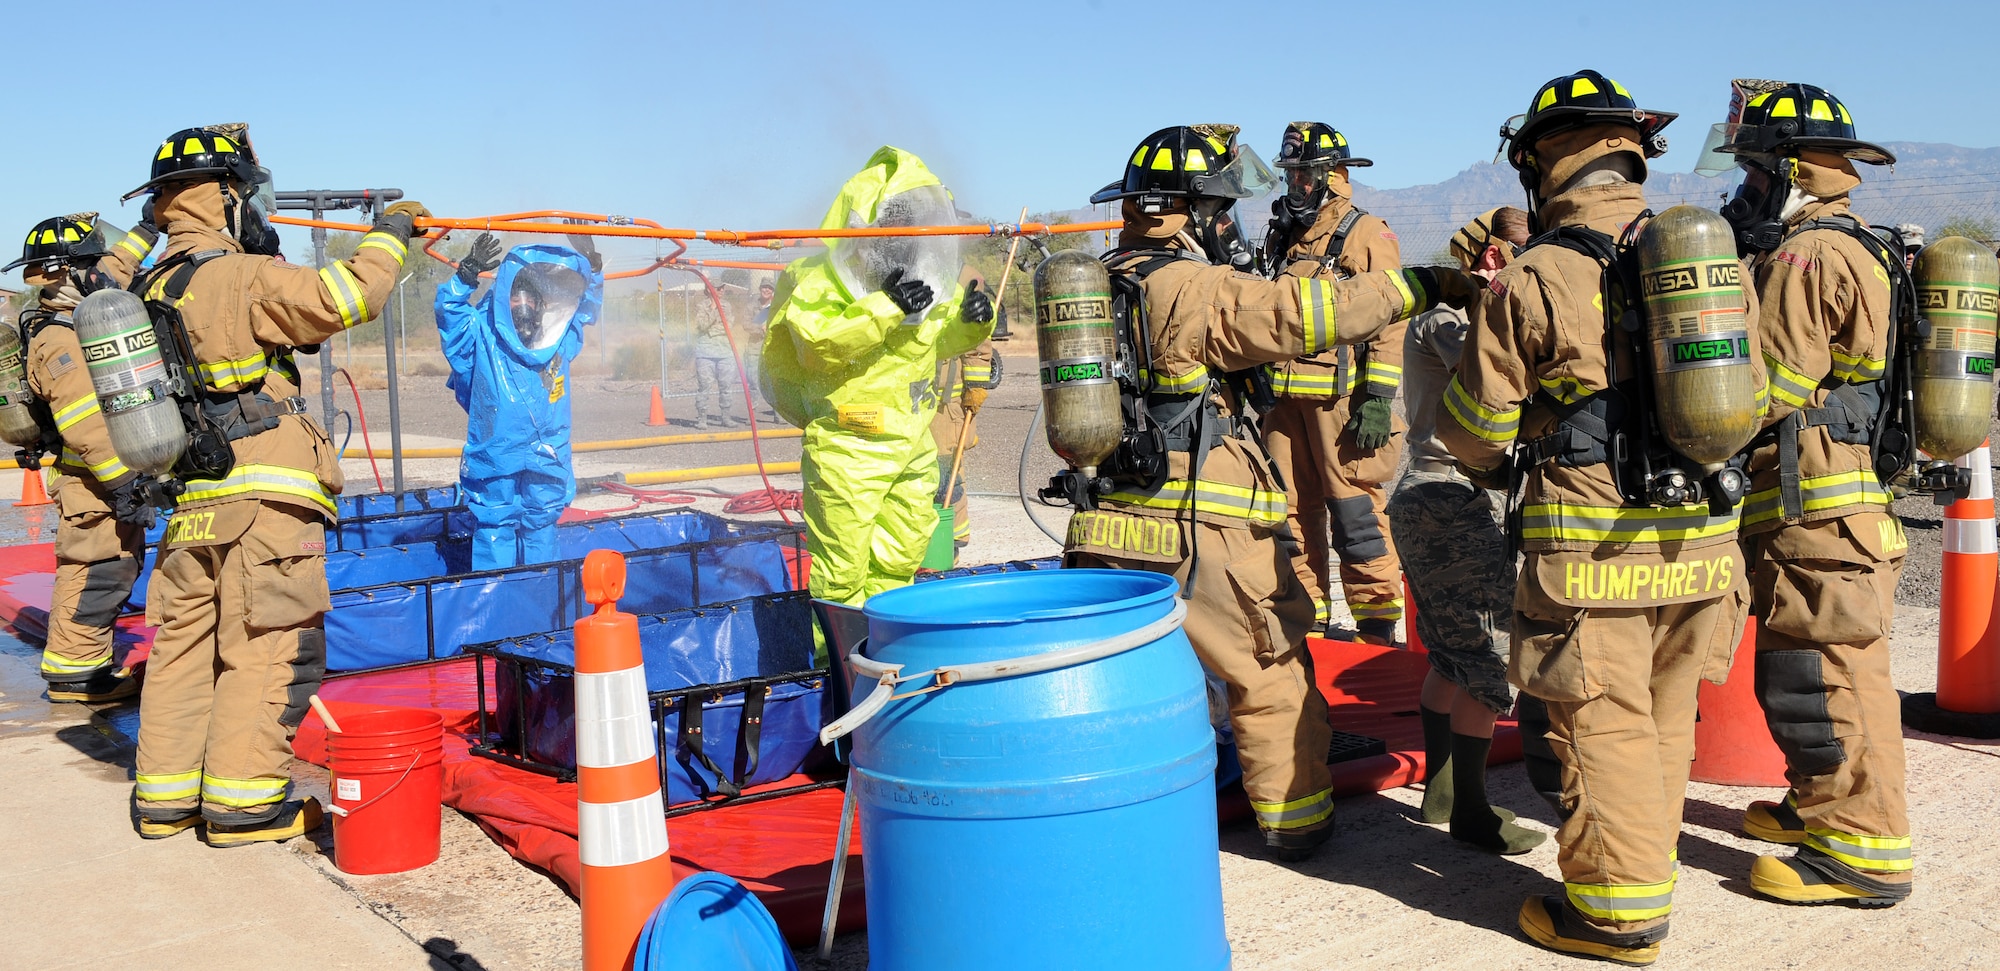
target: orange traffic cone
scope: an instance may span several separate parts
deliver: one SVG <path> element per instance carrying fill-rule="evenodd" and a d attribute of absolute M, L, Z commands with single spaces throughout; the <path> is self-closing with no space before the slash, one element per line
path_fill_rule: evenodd
<path fill-rule="evenodd" d="M 21 498 L 12 505 L 18 507 L 32 507 L 54 504 L 47 493 L 42 470 L 38 467 L 24 470 L 24 477 Z"/>
<path fill-rule="evenodd" d="M 1995 505 L 1989 446 L 1984 445 L 1952 464 L 1971 472 L 1971 487 L 1967 496 L 1944 509 L 1937 691 L 1908 694 L 1903 699 L 1903 722 L 1911 727 L 1940 734 L 1976 738 L 2000 738 L 2000 608 L 2000 597 L 1996 597 L 1996 580 L 2000 578 L 2000 544 L 1996 544 Z"/>
<path fill-rule="evenodd" d="M 1749 618 L 1734 656 L 1726 683 L 1719 685 L 1703 681 L 1698 686 L 1698 719 L 1695 726 L 1695 754 L 1690 776 L 1694 781 L 1731 786 L 1778 787 L 1787 785 L 1785 759 L 1770 733 L 1765 715 L 1755 692 L 1756 620 Z"/>
<path fill-rule="evenodd" d="M 657 427 L 666 425 L 667 421 L 664 412 L 663 401 L 660 388 L 656 384 L 652 389 L 649 414 L 646 422 L 647 426 Z"/>
<path fill-rule="evenodd" d="M 601 549 L 587 555 L 582 572 L 584 595 L 596 610 L 575 625 L 576 759 L 579 789 L 579 847 L 584 970 L 611 971 L 632 968 L 637 941 L 643 926 L 672 889 L 674 881 L 636 617 L 615 609 L 625 587 L 626 563 L 621 553 Z"/>

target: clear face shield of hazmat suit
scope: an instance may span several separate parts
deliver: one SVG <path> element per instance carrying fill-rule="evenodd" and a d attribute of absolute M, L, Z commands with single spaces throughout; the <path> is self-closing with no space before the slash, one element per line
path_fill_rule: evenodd
<path fill-rule="evenodd" d="M 485 292 L 453 275 L 438 286 L 435 311 L 443 350 L 453 371 L 447 383 L 468 415 L 468 433 L 460 470 L 460 484 L 477 525 L 470 568 L 480 570 L 557 559 L 555 523 L 576 493 L 571 463 L 571 411 L 568 381 L 570 364 L 583 347 L 583 328 L 595 322 L 601 313 L 602 277 L 582 254 L 561 245 L 535 244 L 514 247 L 502 260 Z"/>
<path fill-rule="evenodd" d="M 936 448 L 928 428 L 943 393 L 935 384 L 937 362 L 969 352 L 990 335 L 991 318 L 977 323 L 962 320 L 961 260 L 956 236 L 827 237 L 828 252 L 792 263 L 777 282 L 761 357 L 763 394 L 783 417 L 804 429 L 804 509 L 812 558 L 811 589 L 816 597 L 851 603 L 908 582 L 921 562 L 939 520 L 932 502 L 937 488 Z M 915 155 L 884 146 L 844 185 L 821 223 L 823 230 L 960 225 L 950 193 Z"/>

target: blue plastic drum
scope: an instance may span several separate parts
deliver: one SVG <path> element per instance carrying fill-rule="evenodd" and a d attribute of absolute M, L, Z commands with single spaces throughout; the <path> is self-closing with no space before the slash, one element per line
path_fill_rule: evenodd
<path fill-rule="evenodd" d="M 1043 672 L 970 680 L 893 701 L 854 731 L 851 784 L 857 799 L 864 856 L 871 971 L 979 971 L 1030 968 L 1226 969 L 1231 963 L 1222 914 L 1214 785 L 1216 742 L 1209 721 L 1204 675 L 1185 636 L 1174 627 L 1136 647 Z M 870 598 L 867 660 L 901 667 L 903 679 L 939 667 L 1018 659 L 1111 642 L 1169 618 L 1178 608 L 1175 580 L 1138 571 L 1064 570 L 969 577 L 905 587 Z M 920 691 L 938 679 L 925 677 L 897 685 L 898 693 Z M 876 688 L 879 679 L 862 675 L 855 683 L 856 699 Z"/>
<path fill-rule="evenodd" d="M 797 971 L 794 959 L 771 915 L 754 894 L 727 875 L 705 871 L 681 882 L 655 912 L 642 930 L 636 946 L 633 971 Z"/>

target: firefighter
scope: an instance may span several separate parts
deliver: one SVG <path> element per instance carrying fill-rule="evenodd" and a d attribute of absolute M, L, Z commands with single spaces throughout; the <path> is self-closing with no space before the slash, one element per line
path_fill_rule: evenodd
<path fill-rule="evenodd" d="M 1473 292 L 1471 280 L 1455 269 L 1378 270 L 1344 281 L 1305 275 L 1270 281 L 1233 268 L 1243 247 L 1230 207 L 1274 178 L 1250 150 L 1236 147 L 1234 126 L 1176 126 L 1153 133 L 1129 157 L 1124 178 L 1091 196 L 1092 203 L 1121 202 L 1124 224 L 1117 247 L 1103 258 L 1112 274 L 1137 280 L 1151 347 L 1134 351 L 1151 359 L 1151 391 L 1143 404 L 1161 425 L 1167 456 L 1166 477 L 1157 485 L 1123 482 L 1072 517 L 1065 546 L 1067 566 L 1149 570 L 1177 577 L 1190 604 L 1185 630 L 1206 669 L 1224 681 L 1246 789 L 1267 845 L 1280 860 L 1304 860 L 1331 835 L 1334 810 L 1326 759 L 1332 731 L 1303 641 L 1313 620 L 1313 602 L 1291 564 L 1296 548 L 1286 524 L 1286 497 L 1260 444 L 1246 431 L 1222 375 L 1288 361 L 1374 337 L 1390 324 L 1431 308 L 1443 293 L 1463 304 Z M 1144 545 L 1109 540 L 1128 535 L 1158 538 Z"/>
<path fill-rule="evenodd" d="M 1773 735 L 1786 757 L 1790 790 L 1781 802 L 1755 802 L 1744 815 L 1744 830 L 1758 839 L 1799 846 L 1793 856 L 1763 855 L 1751 867 L 1751 888 L 1778 901 L 1891 906 L 1911 894 L 1913 864 L 1899 695 L 1892 686 L 1889 651 L 1895 592 L 1908 542 L 1870 455 L 1892 340 L 1892 280 L 1902 280 L 1903 253 L 1881 243 L 1851 210 L 1848 196 L 1861 182 L 1853 163 L 1894 164 L 1891 152 L 1858 139 L 1849 110 L 1829 92 L 1812 85 L 1786 84 L 1749 99 L 1723 131 L 1719 151 L 1743 169 L 1743 183 L 1724 211 L 1749 257 L 1761 306 L 1758 325 L 1772 384 L 1769 424 L 1751 454 L 1752 483 L 1742 520 L 1752 561 L 1758 695 Z"/>
<path fill-rule="evenodd" d="M 324 567 L 325 537 L 343 483 L 336 452 L 301 398 L 294 352 L 372 319 L 392 292 L 423 205 L 395 202 L 359 242 L 354 256 L 316 271 L 276 258 L 276 235 L 266 220 L 270 174 L 259 166 L 241 125 L 177 131 L 156 149 L 150 178 L 127 198 L 147 192 L 169 240 L 160 262 L 132 285 L 158 319 L 181 327 L 193 352 L 202 414 L 232 439 L 233 468 L 220 479 L 188 478 L 166 527 L 148 597 L 147 621 L 159 627 L 147 670 L 135 773 L 137 828 L 144 838 L 166 838 L 205 820 L 209 845 L 223 847 L 288 839 L 318 827 L 323 815 L 316 799 L 291 800 L 291 740 L 324 673 L 323 616 L 330 603 Z"/>
<path fill-rule="evenodd" d="M 939 506 L 948 508 L 952 517 L 954 541 L 958 550 L 964 549 L 971 539 L 971 523 L 962 462 L 958 457 L 963 434 L 963 450 L 968 451 L 979 443 L 975 419 L 992 389 L 998 388 L 1003 374 L 1003 363 L 990 338 L 973 350 L 955 359 L 941 359 L 935 385 L 942 390 L 942 401 L 931 424 L 931 432 L 938 451 L 940 483 L 935 502 Z M 962 282 L 983 281 L 977 272 L 968 267 Z M 960 464 L 960 474 L 956 483 L 950 482 L 954 464 Z"/>
<path fill-rule="evenodd" d="M 38 288 L 36 303 L 20 316 L 28 385 L 39 404 L 29 406 L 42 426 L 42 441 L 57 452 L 55 497 L 60 518 L 55 545 L 57 565 L 41 668 L 51 701 L 108 702 L 135 695 L 140 685 L 113 661 L 113 624 L 129 596 L 143 561 L 146 531 L 155 519 L 138 486 L 138 477 L 115 454 L 70 316 L 86 291 L 102 286 L 124 286 L 157 240 L 157 230 L 143 225 L 128 234 L 98 220 L 95 212 L 46 219 L 29 231 L 21 258 L 3 269 L 22 268 L 25 283 Z"/>
<path fill-rule="evenodd" d="M 1473 309 L 1458 374 L 1446 385 L 1437 433 L 1476 485 L 1519 488 L 1522 504 L 1515 540 L 1525 553 L 1514 603 L 1509 680 L 1547 705 L 1550 743 L 1561 762 L 1564 819 L 1557 833 L 1563 894 L 1527 897 L 1517 921 L 1531 940 L 1555 950 L 1642 965 L 1657 959 L 1671 909 L 1682 802 L 1692 757 L 1697 680 L 1723 678 L 1743 623 L 1745 586 L 1735 507 L 1719 515 L 1707 505 L 1640 504 L 1620 491 L 1630 451 L 1617 443 L 1642 441 L 1649 415 L 1635 414 L 1645 376 L 1631 354 L 1615 329 L 1623 295 L 1607 292 L 1607 261 L 1554 241 L 1529 247 L 1495 277 Z M 1543 84 L 1526 114 L 1505 128 L 1507 158 L 1520 175 L 1536 230 L 1610 251 L 1643 210 L 1647 160 L 1665 151 L 1660 131 L 1676 116 L 1641 108 L 1624 87 L 1593 70 Z M 1509 483 L 1510 454 L 1522 481 Z"/>
<path fill-rule="evenodd" d="M 1324 627 L 1333 578 L 1329 568 L 1337 557 L 1344 597 L 1362 642 L 1390 645 L 1402 613 L 1401 566 L 1390 538 L 1384 483 L 1395 475 L 1400 460 L 1402 423 L 1391 411 L 1402 377 L 1404 322 L 1398 321 L 1374 339 L 1267 367 L 1276 404 L 1261 420 L 1265 443 L 1285 480 L 1290 524 L 1306 555 L 1296 565 L 1301 580 L 1315 600 L 1317 621 Z M 1349 169 L 1373 165 L 1370 159 L 1355 157 L 1344 135 L 1322 122 L 1295 122 L 1286 129 L 1277 165 L 1285 174 L 1287 193 L 1275 202 L 1266 247 L 1284 276 L 1342 280 L 1373 271 L 1395 271 L 1401 264 L 1397 237 L 1382 220 L 1353 205 Z"/>
<path fill-rule="evenodd" d="M 990 339 L 956 360 L 940 361 L 938 385 L 944 392 L 943 401 L 931 425 L 932 436 L 939 451 L 940 486 L 935 499 L 937 505 L 949 508 L 952 517 L 955 547 L 961 551 L 971 540 L 971 523 L 962 460 L 958 458 L 961 432 L 964 452 L 979 444 L 975 419 L 992 389 L 997 388 L 1002 376 L 1002 361 Z M 959 476 L 955 483 L 950 481 L 954 464 L 960 464 Z"/>

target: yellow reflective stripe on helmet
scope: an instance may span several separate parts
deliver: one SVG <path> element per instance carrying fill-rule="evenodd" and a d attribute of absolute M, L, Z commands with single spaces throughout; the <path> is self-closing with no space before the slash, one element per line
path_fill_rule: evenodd
<path fill-rule="evenodd" d="M 403 265 L 407 257 L 408 245 L 394 234 L 383 232 L 369 232 L 362 240 L 357 248 L 357 253 L 362 249 L 374 248 L 383 250 L 391 255 L 399 266 Z"/>
<path fill-rule="evenodd" d="M 1357 620 L 1368 620 L 1377 619 L 1396 620 L 1401 618 L 1404 612 L 1402 599 L 1397 599 L 1382 603 L 1348 602 L 1349 613 Z"/>
<path fill-rule="evenodd" d="M 1879 480 L 1872 470 L 1856 470 L 1834 474 L 1804 478 L 1799 482 L 1802 512 L 1810 513 L 1852 505 L 1868 505 L 1887 506 L 1893 501 L 1891 495 L 1881 487 Z M 1783 514 L 1781 490 L 1775 487 L 1751 493 L 1742 506 L 1743 521 L 1746 526 L 1780 518 Z"/>
<path fill-rule="evenodd" d="M 221 778 L 202 773 L 200 791 L 203 802 L 239 808 L 258 806 L 280 801 L 287 791 L 290 784 L 289 779 L 271 779 L 241 780 Z"/>
<path fill-rule="evenodd" d="M 1333 815 L 1335 809 L 1330 788 L 1299 799 L 1276 803 L 1266 803 L 1252 800 L 1251 805 L 1260 826 L 1266 829 L 1299 829 L 1309 827 L 1324 821 Z"/>
<path fill-rule="evenodd" d="M 1502 411 L 1487 409 L 1474 400 L 1461 384 L 1458 375 L 1454 374 L 1445 391 L 1443 402 L 1446 408 L 1466 431 L 1486 441 L 1505 442 L 1513 440 L 1519 433 L 1521 410 L 1519 406 Z"/>
<path fill-rule="evenodd" d="M 1839 380 L 1849 383 L 1857 383 L 1878 380 L 1885 376 L 1888 364 L 1885 359 L 1846 354 L 1836 349 L 1831 349 L 1831 355 L 1834 363 L 1831 374 Z"/>
<path fill-rule="evenodd" d="M 198 364 L 197 370 L 206 384 L 217 390 L 228 390 L 230 385 L 247 385 L 261 380 L 269 373 L 269 357 L 261 351 L 255 355 L 240 360 Z"/>
<path fill-rule="evenodd" d="M 1336 288 L 1326 286 L 1324 281 L 1317 277 L 1298 277 L 1298 285 L 1305 352 L 1308 356 L 1320 353 L 1334 345 L 1336 333 Z"/>
<path fill-rule="evenodd" d="M 352 327 L 369 320 L 362 287 L 359 281 L 344 264 L 336 263 L 318 271 L 324 285 L 333 298 L 344 327 Z"/>
<path fill-rule="evenodd" d="M 332 496 L 324 488 L 315 474 L 276 465 L 238 465 L 226 478 L 219 480 L 189 480 L 180 501 L 187 505 L 256 492 L 269 492 L 307 499 L 333 513 L 338 511 Z"/>
<path fill-rule="evenodd" d="M 1380 397 L 1394 397 L 1401 381 L 1403 369 L 1396 365 L 1370 360 L 1366 366 L 1366 380 L 1371 394 Z"/>
<path fill-rule="evenodd" d="M 59 432 L 67 430 L 90 416 L 100 414 L 101 410 L 97 397 L 91 395 L 77 400 L 55 412 L 54 419 Z"/>
<path fill-rule="evenodd" d="M 1595 391 L 1587 387 L 1578 378 L 1563 376 L 1538 378 L 1538 382 L 1544 392 L 1562 404 L 1573 405 L 1593 395 Z"/>
<path fill-rule="evenodd" d="M 124 251 L 134 259 L 142 261 L 151 252 L 151 247 L 137 233 L 129 233 L 124 236 L 116 246 Z"/>
<path fill-rule="evenodd" d="M 1734 512 L 1720 517 L 1709 515 L 1707 504 L 1667 507 L 1597 506 L 1555 502 L 1525 505 L 1522 510 L 1521 530 L 1523 539 L 1599 543 L 1654 543 L 1696 540 L 1730 535 L 1738 529 L 1738 518 Z"/>
<path fill-rule="evenodd" d="M 135 774 L 135 794 L 138 801 L 168 801 L 194 798 L 200 794 L 202 773 L 197 769 L 188 772 L 165 774 Z"/>
<path fill-rule="evenodd" d="M 1766 353 L 1767 377 L 1771 395 L 1794 408 L 1803 408 L 1808 406 L 1811 397 L 1818 386 L 1818 380 L 1791 369 L 1774 356 Z"/>
<path fill-rule="evenodd" d="M 91 672 L 101 668 L 109 667 L 113 662 L 113 653 L 106 648 L 101 654 L 82 660 L 66 658 L 47 650 L 43 652 L 40 669 L 42 673 L 56 675 L 72 675 Z"/>
<path fill-rule="evenodd" d="M 1807 827 L 1806 845 L 1857 869 L 1879 871 L 1907 871 L 1913 869 L 1912 837 L 1876 837 L 1845 833 L 1841 831 L 1817 827 Z"/>
<path fill-rule="evenodd" d="M 1403 306 L 1393 320 L 1399 321 L 1406 320 L 1415 314 L 1418 308 L 1418 297 L 1410 285 L 1410 277 L 1406 275 L 1406 271 L 1386 271 L 1382 271 L 1401 296 Z M 1436 296 L 1427 294 L 1427 298 Z"/>
<path fill-rule="evenodd" d="M 1155 491 L 1148 493 L 1131 490 L 1116 490 L 1103 496 L 1104 501 L 1152 509 L 1175 511 L 1188 508 L 1191 494 L 1194 512 L 1271 524 L 1284 522 L 1287 517 L 1286 496 L 1281 492 L 1203 481 L 1193 487 L 1188 480 L 1172 479 Z"/>
<path fill-rule="evenodd" d="M 1192 393 L 1205 389 L 1211 378 L 1206 367 L 1198 369 L 1178 375 L 1170 375 L 1157 372 L 1141 372 L 1152 379 L 1154 392 L 1167 394 Z"/>
<path fill-rule="evenodd" d="M 1673 895 L 1678 875 L 1665 881 L 1652 884 L 1622 885 L 1565 883 L 1566 895 L 1573 906 L 1584 915 L 1601 920 L 1624 922 L 1644 921 L 1668 915 L 1671 911 Z"/>

